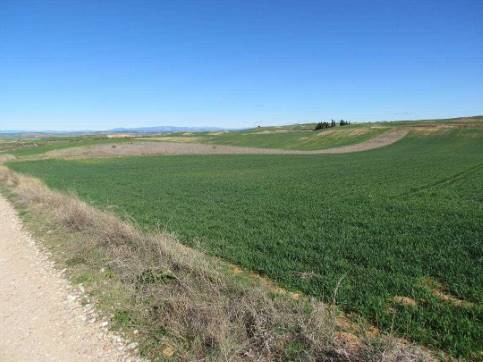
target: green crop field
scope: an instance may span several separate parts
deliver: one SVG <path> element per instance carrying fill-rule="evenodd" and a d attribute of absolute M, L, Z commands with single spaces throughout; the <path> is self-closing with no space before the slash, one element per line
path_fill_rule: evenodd
<path fill-rule="evenodd" d="M 299 150 L 316 150 L 342 146 L 359 143 L 370 139 L 384 132 L 388 131 L 391 127 L 386 124 L 357 124 L 348 126 L 331 128 L 314 131 L 315 124 L 303 124 L 294 126 L 263 127 L 239 131 L 189 133 L 176 133 L 162 136 L 148 137 L 143 139 L 180 142 L 190 142 L 236 146 L 286 149 Z"/>
<path fill-rule="evenodd" d="M 480 359 L 483 316 L 483 129 L 469 128 L 447 129 L 425 135 L 413 133 L 394 145 L 367 152 L 325 156 L 278 156 L 256 155 L 135 157 L 108 159 L 27 161 L 8 163 L 12 169 L 41 178 L 52 188 L 71 191 L 93 204 L 130 218 L 147 230 L 161 229 L 176 233 L 181 241 L 266 275 L 287 288 L 331 301 L 338 281 L 337 303 L 345 311 L 364 318 L 381 329 L 457 356 Z"/>

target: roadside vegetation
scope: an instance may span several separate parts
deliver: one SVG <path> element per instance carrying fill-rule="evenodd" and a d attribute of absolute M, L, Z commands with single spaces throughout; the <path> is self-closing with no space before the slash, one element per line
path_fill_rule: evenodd
<path fill-rule="evenodd" d="M 75 193 L 88 202 L 130 220 L 146 231 L 162 230 L 175 234 L 183 243 L 267 276 L 292 291 L 330 301 L 340 280 L 337 299 L 342 310 L 365 320 L 378 328 L 460 357 L 479 358 L 481 351 L 481 337 L 483 286 L 481 261 L 483 233 L 483 131 L 478 125 L 461 128 L 443 128 L 435 131 L 417 130 L 398 143 L 382 149 L 359 153 L 327 156 L 208 156 L 136 157 L 117 159 L 65 161 L 59 160 L 8 163 L 13 170 L 41 178 L 52 188 Z"/>
<path fill-rule="evenodd" d="M 26 226 L 51 252 L 58 268 L 65 269 L 73 284 L 80 284 L 99 310 L 111 319 L 112 327 L 139 344 L 139 354 L 152 360 L 192 361 L 197 360 L 224 361 L 288 361 L 401 361 L 430 360 L 433 356 L 419 348 L 385 335 L 371 336 L 363 334 L 359 337 L 351 332 L 339 331 L 337 306 L 286 292 L 268 281 L 264 282 L 232 265 L 180 244 L 173 236 L 165 233 L 146 233 L 108 213 L 102 212 L 71 196 L 52 191 L 37 180 L 17 175 L 2 166 L 0 170 L 0 190 L 9 197 L 20 212 Z"/>

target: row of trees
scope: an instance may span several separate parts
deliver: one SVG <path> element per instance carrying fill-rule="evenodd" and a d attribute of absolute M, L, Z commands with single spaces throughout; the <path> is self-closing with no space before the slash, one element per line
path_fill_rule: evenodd
<path fill-rule="evenodd" d="M 322 129 L 335 127 L 337 123 L 336 121 L 332 119 L 330 123 L 326 121 L 318 122 L 316 125 L 314 130 L 320 130 Z M 343 126 L 350 125 L 350 122 L 342 119 L 339 122 L 339 126 Z"/>

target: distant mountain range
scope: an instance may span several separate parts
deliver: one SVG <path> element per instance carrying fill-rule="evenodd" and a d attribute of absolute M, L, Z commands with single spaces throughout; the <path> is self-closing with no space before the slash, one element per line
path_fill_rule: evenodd
<path fill-rule="evenodd" d="M 106 131 L 109 133 L 163 133 L 184 132 L 203 132 L 220 131 L 225 130 L 224 128 L 214 127 L 188 127 L 166 126 L 159 126 L 155 127 L 151 127 L 129 128 L 117 128 Z"/>
<path fill-rule="evenodd" d="M 214 127 L 188 127 L 166 126 L 157 126 L 155 127 L 122 128 L 117 128 L 99 131 L 88 130 L 76 131 L 52 131 L 48 130 L 42 131 L 8 130 L 0 130 L 0 135 L 11 137 L 36 137 L 59 136 L 69 136 L 92 135 L 121 134 L 154 134 L 163 133 L 186 132 L 206 132 L 227 130 L 226 128 Z"/>

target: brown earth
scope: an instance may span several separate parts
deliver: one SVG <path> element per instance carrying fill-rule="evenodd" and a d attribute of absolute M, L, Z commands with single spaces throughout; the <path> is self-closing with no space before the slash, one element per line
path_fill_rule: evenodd
<path fill-rule="evenodd" d="M 2 164 L 2 163 L 16 159 L 16 157 L 12 155 L 8 154 L 3 154 L 1 155 L 0 156 L 0 164 Z"/>

